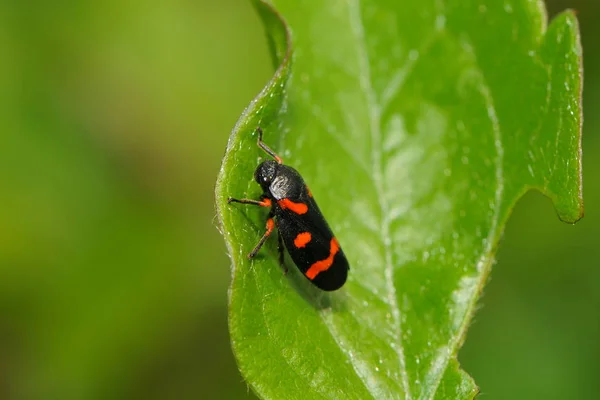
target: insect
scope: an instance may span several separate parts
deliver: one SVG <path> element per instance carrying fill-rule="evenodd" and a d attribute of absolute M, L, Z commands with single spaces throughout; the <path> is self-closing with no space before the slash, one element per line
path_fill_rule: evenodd
<path fill-rule="evenodd" d="M 275 160 L 265 160 L 255 169 L 254 178 L 264 191 L 259 200 L 229 198 L 228 203 L 234 202 L 271 208 L 266 223 L 266 231 L 252 251 L 248 254 L 248 258 L 254 258 L 276 227 L 278 231 L 278 241 L 279 261 L 285 271 L 283 244 L 286 247 L 293 261 L 300 270 L 314 285 L 323 290 L 330 291 L 339 289 L 346 281 L 349 268 L 348 262 L 338 242 L 317 205 L 311 193 L 300 174 L 293 168 L 284 164 L 281 158 L 262 141 L 263 132 L 261 128 L 257 128 L 258 136 L 258 146 Z"/>

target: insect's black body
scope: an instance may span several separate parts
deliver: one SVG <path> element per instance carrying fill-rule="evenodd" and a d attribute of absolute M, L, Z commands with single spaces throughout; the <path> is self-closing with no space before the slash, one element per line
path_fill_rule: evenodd
<path fill-rule="evenodd" d="M 259 146 L 276 159 L 262 162 L 257 168 L 254 175 L 264 192 L 260 201 L 245 199 L 229 199 L 229 202 L 237 202 L 258 205 L 271 208 L 267 222 L 267 231 L 254 250 L 250 253 L 249 257 L 254 257 L 276 225 L 278 229 L 280 240 L 280 262 L 283 263 L 283 251 L 281 244 L 282 240 L 293 261 L 304 275 L 314 284 L 322 290 L 330 291 L 338 289 L 345 283 L 349 267 L 348 262 L 343 252 L 300 174 L 293 168 L 282 164 L 282 160 L 262 142 L 262 132 L 259 128 Z"/>

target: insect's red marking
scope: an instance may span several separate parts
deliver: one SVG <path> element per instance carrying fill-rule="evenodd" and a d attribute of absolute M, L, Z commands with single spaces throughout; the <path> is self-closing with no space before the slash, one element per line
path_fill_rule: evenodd
<path fill-rule="evenodd" d="M 313 197 L 312 193 L 308 187 L 307 185 L 306 188 L 306 189 L 309 197 L 311 198 Z"/>
<path fill-rule="evenodd" d="M 339 251 L 339 245 L 336 238 L 332 238 L 330 244 L 330 253 L 328 257 L 322 260 L 320 260 L 312 264 L 310 268 L 305 273 L 306 277 L 310 279 L 310 280 L 314 280 L 317 275 L 321 272 L 326 271 L 333 265 L 334 257 Z"/>
<path fill-rule="evenodd" d="M 259 205 L 265 207 L 270 207 L 272 206 L 272 202 L 271 199 L 267 198 L 264 198 Z"/>
<path fill-rule="evenodd" d="M 267 230 L 266 234 L 268 235 L 271 234 L 274 229 L 275 225 L 273 218 L 269 218 L 266 224 Z M 270 203 L 270 200 L 269 201 Z"/>
<path fill-rule="evenodd" d="M 297 214 L 305 214 L 308 210 L 308 206 L 304 203 L 296 203 L 286 198 L 283 199 L 279 200 L 278 201 L 279 206 L 283 209 L 288 209 L 293 212 Z"/>
<path fill-rule="evenodd" d="M 294 246 L 297 248 L 303 248 L 312 240 L 312 236 L 310 232 L 302 232 L 298 234 L 294 240 Z"/>

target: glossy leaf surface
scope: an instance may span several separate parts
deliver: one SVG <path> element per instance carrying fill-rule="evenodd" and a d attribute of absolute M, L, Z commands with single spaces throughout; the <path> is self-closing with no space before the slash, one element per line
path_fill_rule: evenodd
<path fill-rule="evenodd" d="M 231 137 L 216 188 L 217 209 L 233 264 L 233 278 L 230 294 L 230 329 L 232 343 L 241 371 L 253 389 L 263 398 L 383 398 L 472 398 L 478 390 L 471 378 L 459 368 L 456 357 L 491 267 L 503 227 L 516 201 L 529 189 L 536 188 L 551 198 L 561 219 L 573 223 L 582 216 L 580 135 L 581 115 L 581 55 L 576 18 L 570 11 L 560 15 L 548 27 L 542 2 L 518 0 L 497 2 L 457 1 L 308 1 L 274 0 L 271 5 L 256 3 L 271 39 L 274 58 L 279 67 L 272 81 L 243 114 Z M 228 196 L 258 198 L 261 193 L 253 178 L 254 169 L 265 156 L 256 146 L 255 126 L 265 129 L 265 142 L 302 173 L 352 265 L 348 282 L 342 290 L 329 294 L 317 290 L 288 263 L 290 274 L 284 275 L 277 261 L 276 240 L 271 240 L 254 261 L 246 258 L 264 231 L 265 209 L 225 204 Z"/>

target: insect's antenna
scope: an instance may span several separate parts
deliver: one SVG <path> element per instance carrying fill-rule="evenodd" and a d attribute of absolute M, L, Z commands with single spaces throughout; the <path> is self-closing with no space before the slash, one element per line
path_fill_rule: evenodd
<path fill-rule="evenodd" d="M 272 150 L 262 141 L 263 132 L 261 128 L 257 127 L 256 129 L 258 133 L 258 146 L 262 149 L 268 154 L 276 160 L 279 164 L 283 164 L 283 160 Z"/>

